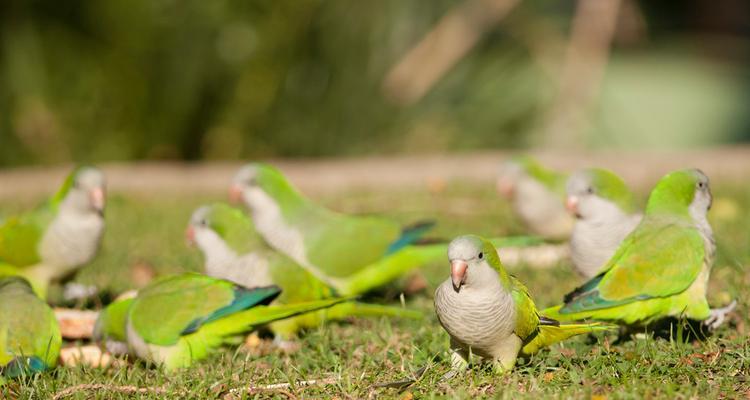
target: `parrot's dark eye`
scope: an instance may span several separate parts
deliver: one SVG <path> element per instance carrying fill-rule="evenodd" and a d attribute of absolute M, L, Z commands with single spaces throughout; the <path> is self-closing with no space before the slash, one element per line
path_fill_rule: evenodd
<path fill-rule="evenodd" d="M 586 191 L 588 194 L 592 194 L 594 193 L 594 189 L 592 187 L 588 187 L 586 190 Z"/>
<path fill-rule="evenodd" d="M 480 252 L 478 255 L 478 259 L 483 259 L 484 254 L 482 253 L 484 252 Z"/>
<path fill-rule="evenodd" d="M 703 182 L 698 182 L 698 186 L 701 190 L 702 189 L 705 187 L 705 183 Z"/>
<path fill-rule="evenodd" d="M 202 220 L 198 223 L 202 226 L 207 226 L 208 224 L 207 220 L 203 219 L 205 220 Z"/>

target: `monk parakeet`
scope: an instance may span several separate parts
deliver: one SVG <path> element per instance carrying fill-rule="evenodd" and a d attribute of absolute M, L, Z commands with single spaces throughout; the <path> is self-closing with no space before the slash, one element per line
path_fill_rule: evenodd
<path fill-rule="evenodd" d="M 62 340 L 58 323 L 53 312 L 47 304 L 35 295 L 27 281 L 20 277 L 6 277 L 0 279 L 0 385 L 3 381 L 3 376 L 11 378 L 26 374 L 39 372 L 56 367 Z"/>
<path fill-rule="evenodd" d="M 566 176 L 547 169 L 529 156 L 520 156 L 507 161 L 503 166 L 497 181 L 498 191 L 505 197 L 510 200 L 514 211 L 531 232 L 548 239 L 565 239 L 570 235 L 573 225 L 573 218 L 565 211 L 565 188 Z"/>
<path fill-rule="evenodd" d="M 95 334 L 96 339 L 122 340 L 123 331 L 130 351 L 142 359 L 162 364 L 169 370 L 189 366 L 192 362 L 206 357 L 222 345 L 236 342 L 240 335 L 263 325 L 285 318 L 330 307 L 348 299 L 338 298 L 275 306 L 267 305 L 277 297 L 281 290 L 276 286 L 245 288 L 227 281 L 193 273 L 186 273 L 160 279 L 140 290 L 135 298 L 118 301 L 104 311 L 96 325 Z"/>
<path fill-rule="evenodd" d="M 628 235 L 600 273 L 565 297 L 564 304 L 545 310 L 552 317 L 568 320 L 591 319 L 617 322 L 626 325 L 644 325 L 661 318 L 682 316 L 701 321 L 712 329 L 718 327 L 736 303 L 722 309 L 711 310 L 706 299 L 706 291 L 711 267 L 714 259 L 715 247 L 712 231 L 707 219 L 707 213 L 712 201 L 708 177 L 698 169 L 688 169 L 669 173 L 660 180 L 650 194 L 642 221 L 632 233 Z"/>
<path fill-rule="evenodd" d="M 255 228 L 271 247 L 289 257 L 341 294 L 352 294 L 361 293 L 350 286 L 350 278 L 387 256 L 396 255 L 419 239 L 433 224 L 421 224 L 405 230 L 396 222 L 385 218 L 344 215 L 327 209 L 312 202 L 296 190 L 277 169 L 265 164 L 256 163 L 242 167 L 234 177 L 230 193 L 235 200 L 243 200 L 251 213 Z M 409 263 L 392 263 L 386 268 L 379 266 L 376 283 L 383 284 L 402 275 L 419 264 Z"/>
<path fill-rule="evenodd" d="M 568 178 L 566 207 L 575 216 L 576 220 L 570 240 L 571 258 L 575 268 L 585 278 L 592 278 L 602 269 L 617 249 L 622 241 L 638 224 L 642 217 L 632 193 L 621 179 L 611 171 L 597 168 L 578 170 Z"/>
<path fill-rule="evenodd" d="M 91 260 L 96 254 L 104 228 L 105 182 L 103 174 L 97 169 L 90 167 L 81 167 L 72 172 L 54 196 L 44 204 L 35 210 L 25 214 L 6 218 L 0 222 L 0 261 L 17 268 L 16 274 L 26 277 L 40 296 L 45 297 L 48 284 L 52 281 L 60 279 L 72 273 L 75 269 Z M 11 275 L 5 268 L 4 274 Z"/>
<path fill-rule="evenodd" d="M 499 370 L 506 371 L 512 369 L 519 355 L 530 355 L 545 347 L 576 335 L 610 328 L 599 324 L 563 324 L 539 314 L 525 286 L 505 270 L 493 245 L 481 237 L 468 235 L 456 238 L 449 244 L 448 255 L 451 265 L 451 277 L 437 288 L 434 299 L 435 308 L 439 321 L 450 336 L 452 353 L 451 359 L 453 371 L 464 369 L 468 364 L 470 353 L 492 361 Z"/>
<path fill-rule="evenodd" d="M 205 257 L 205 273 L 211 276 L 229 280 L 246 287 L 277 285 L 283 290 L 273 304 L 289 304 L 329 298 L 335 295 L 328 286 L 290 258 L 264 247 L 262 240 L 255 231 L 251 219 L 240 210 L 221 203 L 217 203 L 196 209 L 191 218 L 187 231 L 188 240 L 198 246 Z M 423 315 L 418 312 L 401 308 L 354 302 L 345 302 L 327 309 L 282 320 L 273 323 L 269 326 L 279 339 L 286 339 L 301 329 L 318 326 L 327 320 L 342 319 L 351 316 L 396 316 L 412 318 L 419 318 Z"/>

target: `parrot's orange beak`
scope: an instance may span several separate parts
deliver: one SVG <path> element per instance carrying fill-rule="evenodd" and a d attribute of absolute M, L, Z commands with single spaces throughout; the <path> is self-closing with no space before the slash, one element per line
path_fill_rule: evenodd
<path fill-rule="evenodd" d="M 195 231 L 192 225 L 189 225 L 185 231 L 185 235 L 186 241 L 189 246 L 194 246 L 195 244 Z"/>
<path fill-rule="evenodd" d="M 507 199 L 511 199 L 514 194 L 514 184 L 510 180 L 501 178 L 497 180 L 497 192 Z"/>
<path fill-rule="evenodd" d="M 566 200 L 566 204 L 565 205 L 567 210 L 573 215 L 578 215 L 578 198 L 574 196 L 568 196 Z"/>
<path fill-rule="evenodd" d="M 105 205 L 105 192 L 103 187 L 93 188 L 89 193 L 89 198 L 91 205 L 99 214 L 103 214 L 104 209 Z"/>
<path fill-rule="evenodd" d="M 229 191 L 229 198 L 231 202 L 235 204 L 239 203 L 242 199 L 242 195 L 243 191 L 241 185 L 240 185 L 236 183 L 230 186 Z"/>
<path fill-rule="evenodd" d="M 465 261 L 461 260 L 451 260 L 451 277 L 454 289 L 458 293 L 460 289 L 465 280 L 468 265 Z"/>

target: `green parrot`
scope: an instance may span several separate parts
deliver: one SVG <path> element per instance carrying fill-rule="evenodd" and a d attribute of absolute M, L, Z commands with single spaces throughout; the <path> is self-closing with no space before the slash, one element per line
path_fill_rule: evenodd
<path fill-rule="evenodd" d="M 565 320 L 591 319 L 616 322 L 625 325 L 634 326 L 645 325 L 660 318 L 682 316 L 703 322 L 711 329 L 718 328 L 737 302 L 721 309 L 711 310 L 706 299 L 706 293 L 709 276 L 715 253 L 715 244 L 707 216 L 712 200 L 708 177 L 698 169 L 687 169 L 669 173 L 660 180 L 650 194 L 642 221 L 637 227 L 623 242 L 599 274 L 566 296 L 563 304 L 544 310 L 549 316 Z"/>
<path fill-rule="evenodd" d="M 97 253 L 104 229 L 105 183 L 103 174 L 97 169 L 90 167 L 81 167 L 76 169 L 67 177 L 62 186 L 52 198 L 36 209 L 26 214 L 6 218 L 0 222 L 0 262 L 5 264 L 0 269 L 0 275 L 20 275 L 28 279 L 37 293 L 44 299 L 49 282 L 68 276 L 80 266 L 89 262 Z"/>
<path fill-rule="evenodd" d="M 294 188 L 278 170 L 266 164 L 256 163 L 241 168 L 234 178 L 230 193 L 233 200 L 242 200 L 249 209 L 256 229 L 267 243 L 276 250 L 288 256 L 342 295 L 361 293 L 359 288 L 351 288 L 352 278 L 361 273 L 365 273 L 369 277 L 377 276 L 378 281 L 369 285 L 387 283 L 420 264 L 417 263 L 391 263 L 386 266 L 379 264 L 376 274 L 364 271 L 387 256 L 397 255 L 417 241 L 433 226 L 431 222 L 404 229 L 397 223 L 386 218 L 344 215 L 319 206 L 306 198 Z M 355 286 L 362 286 L 362 281 L 356 281 Z"/>
<path fill-rule="evenodd" d="M 62 341 L 60 330 L 54 314 L 48 305 L 34 294 L 31 287 L 27 281 L 20 277 L 6 277 L 0 279 L 0 385 L 3 381 L 3 377 L 12 378 L 23 375 L 44 371 L 56 367 Z"/>
<path fill-rule="evenodd" d="M 599 324 L 564 324 L 539 314 L 525 286 L 513 276 L 508 274 L 502 264 L 494 246 L 488 241 L 478 236 L 468 235 L 458 237 L 451 242 L 448 249 L 448 257 L 451 264 L 451 277 L 437 288 L 434 298 L 435 310 L 439 321 L 450 337 L 452 373 L 465 369 L 470 361 L 468 357 L 472 354 L 492 361 L 496 369 L 505 372 L 513 368 L 519 355 L 526 356 L 537 352 L 542 348 L 580 334 L 612 329 L 610 326 Z"/>
<path fill-rule="evenodd" d="M 336 298 L 284 305 L 268 306 L 282 291 L 276 286 L 245 288 L 224 280 L 193 273 L 186 273 L 159 279 L 140 290 L 135 298 L 117 301 L 103 311 L 95 326 L 94 338 L 99 341 L 127 341 L 129 351 L 145 360 L 163 365 L 168 370 L 191 366 L 192 362 L 207 357 L 222 345 L 237 343 L 241 335 L 268 323 L 334 306 L 350 299 Z"/>
<path fill-rule="evenodd" d="M 584 278 L 591 278 L 597 274 L 616 251 L 622 241 L 638 224 L 642 217 L 632 193 L 621 179 L 609 170 L 597 168 L 581 169 L 571 175 L 567 183 L 567 208 L 576 218 L 570 241 L 571 258 L 575 268 Z"/>
<path fill-rule="evenodd" d="M 264 247 L 262 240 L 256 232 L 249 217 L 240 210 L 222 203 L 217 203 L 196 209 L 191 218 L 186 234 L 189 242 L 195 244 L 202 252 L 205 258 L 205 273 L 210 276 L 228 280 L 246 287 L 277 285 L 283 290 L 272 304 L 293 304 L 306 301 L 318 300 L 333 297 L 334 293 L 327 285 L 295 262 L 287 257 Z M 301 329 L 315 327 L 329 320 L 342 319 L 351 316 L 392 316 L 412 318 L 419 318 L 423 315 L 419 312 L 401 308 L 355 302 L 345 302 L 327 309 L 282 320 L 270 324 L 270 328 L 280 340 L 288 339 Z"/>
<path fill-rule="evenodd" d="M 505 162 L 501 169 L 497 182 L 498 191 L 511 202 L 514 211 L 532 233 L 553 240 L 567 239 L 573 229 L 573 218 L 565 211 L 565 185 L 567 177 L 563 174 L 548 170 L 530 156 L 517 156 Z"/>

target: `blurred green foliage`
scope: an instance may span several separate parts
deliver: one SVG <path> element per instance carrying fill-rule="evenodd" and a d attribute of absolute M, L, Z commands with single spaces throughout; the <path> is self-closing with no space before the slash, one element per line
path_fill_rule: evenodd
<path fill-rule="evenodd" d="M 555 92 L 554 75 L 538 61 L 540 47 L 558 55 L 574 8 L 571 2 L 553 6 L 539 1 L 523 2 L 467 55 L 419 102 L 406 108 L 389 103 L 380 89 L 386 72 L 447 12 L 462 2 L 457 0 L 381 1 L 321 0 L 133 0 L 85 1 L 4 0 L 0 5 L 0 166 L 55 162 L 148 159 L 234 159 L 244 157 L 344 155 L 369 153 L 424 152 L 484 148 L 515 147 L 541 143 L 533 137 Z M 709 137 L 712 143 L 730 135 L 735 126 L 725 121 L 743 114 L 732 107 L 740 104 L 734 92 L 743 88 L 731 74 L 708 90 L 702 85 L 677 92 L 678 98 L 690 98 L 689 107 L 670 107 L 670 120 L 680 120 L 687 109 L 689 119 L 668 127 L 700 127 L 695 135 Z M 594 131 L 614 132 L 615 138 L 590 142 L 599 145 L 619 144 L 618 136 L 641 128 L 638 105 L 645 94 L 630 91 L 636 109 L 628 105 L 624 120 L 618 109 L 605 105 Z M 694 113 L 695 104 L 707 103 L 719 105 L 707 108 L 711 121 L 720 120 L 722 127 L 690 123 L 703 115 Z M 616 83 L 605 88 L 625 85 L 651 70 L 648 64 L 634 75 L 611 74 Z M 698 82 L 716 70 L 701 70 L 675 83 Z M 668 75 L 684 61 L 679 59 L 669 67 L 658 66 L 660 73 Z M 645 82 L 663 82 L 659 77 L 650 76 Z M 645 137 L 651 136 L 652 128 L 643 128 Z M 663 85 L 657 90 L 670 92 L 670 85 Z M 664 130 L 657 122 L 654 131 Z"/>

